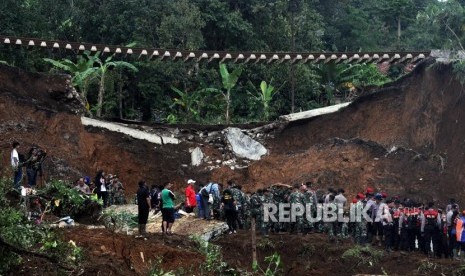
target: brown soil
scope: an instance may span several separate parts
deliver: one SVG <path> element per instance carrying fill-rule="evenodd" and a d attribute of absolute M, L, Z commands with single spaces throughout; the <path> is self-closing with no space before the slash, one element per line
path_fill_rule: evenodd
<path fill-rule="evenodd" d="M 356 265 L 362 260 L 356 257 L 352 258 L 342 258 L 343 253 L 355 246 L 350 240 L 344 240 L 336 244 L 328 242 L 328 235 L 313 233 L 305 236 L 297 235 L 287 234 L 273 234 L 268 237 L 257 236 L 257 258 L 261 268 L 265 270 L 268 265 L 264 258 L 278 252 L 281 258 L 282 272 L 286 275 L 355 275 L 359 274 L 376 275 L 442 275 L 450 275 L 455 270 L 459 268 L 460 262 L 444 259 L 429 259 L 419 253 L 412 253 L 406 254 L 399 252 L 383 253 L 382 261 L 373 263 L 373 265 L 365 264 Z M 214 242 L 222 247 L 224 254 L 225 261 L 232 266 L 251 271 L 252 267 L 251 232 L 239 232 L 238 234 L 226 236 Z M 382 247 L 373 247 L 377 250 L 382 250 Z M 426 268 L 429 263 L 431 268 Z"/>
<path fill-rule="evenodd" d="M 199 274 L 199 267 L 204 261 L 204 257 L 196 251 L 194 243 L 189 241 L 186 237 L 174 235 L 169 237 L 164 237 L 161 235 L 150 235 L 147 240 L 137 239 L 133 237 L 115 233 L 107 229 L 87 229 L 83 227 L 77 227 L 73 229 L 67 229 L 62 232 L 65 241 L 73 240 L 77 246 L 84 248 L 84 260 L 80 266 L 73 271 L 68 271 L 67 275 L 147 275 L 154 266 L 165 271 L 189 271 L 193 274 Z M 55 275 L 59 274 L 56 267 L 40 258 L 33 257 L 24 259 L 17 275 Z M 158 259 L 161 259 L 161 264 L 157 265 Z"/>
<path fill-rule="evenodd" d="M 45 164 L 45 178 L 72 179 L 84 175 L 93 176 L 99 168 L 119 176 L 125 184 L 127 196 L 133 198 L 139 179 L 145 179 L 150 183 L 175 182 L 175 190 L 181 191 L 187 178 L 203 181 L 211 179 L 223 182 L 232 179 L 244 185 L 246 190 L 253 190 L 277 182 L 292 183 L 312 180 L 317 189 L 344 187 L 349 197 L 369 186 L 385 191 L 392 195 L 409 196 L 423 201 L 436 200 L 442 206 L 451 195 L 459 200 L 465 196 L 462 183 L 465 178 L 464 162 L 465 128 L 459 126 L 465 119 L 464 87 L 455 79 L 452 65 L 444 65 L 428 60 L 420 65 L 408 76 L 373 93 L 360 98 L 340 112 L 290 123 L 262 141 L 271 153 L 260 161 L 254 162 L 246 169 L 231 169 L 228 165 L 214 170 L 207 163 L 195 168 L 190 166 L 190 149 L 199 145 L 212 162 L 225 160 L 225 152 L 196 137 L 184 140 L 178 145 L 157 145 L 100 129 L 82 126 L 80 119 L 83 107 L 74 90 L 69 87 L 69 77 L 35 74 L 0 65 L 0 137 L 1 175 L 10 176 L 9 155 L 12 140 L 18 140 L 21 144 L 20 152 L 24 153 L 34 143 L 49 150 Z M 163 256 L 163 268 L 174 269 L 181 259 L 183 268 L 197 267 L 203 257 L 180 237 L 160 243 L 161 237 L 154 235 L 146 242 L 102 230 L 88 230 L 79 228 L 67 232 L 65 236 L 78 242 L 88 253 L 89 259 L 83 264 L 84 274 L 113 274 L 120 275 L 143 274 L 149 269 L 147 262 L 141 262 L 140 252 L 144 252 L 145 260 L 155 260 L 157 256 Z M 276 247 L 259 252 L 261 259 L 276 250 L 281 254 L 288 275 L 377 273 L 381 274 L 384 268 L 389 274 L 414 275 L 424 259 L 421 255 L 405 257 L 395 253 L 384 258 L 380 264 L 359 270 L 347 271 L 348 262 L 340 259 L 342 253 L 352 244 L 334 246 L 327 243 L 326 237 L 318 235 L 303 236 L 275 236 L 271 238 Z M 251 265 L 247 233 L 218 240 L 223 247 L 226 260 L 235 266 L 246 268 Z M 32 267 L 50 268 L 54 266 L 32 258 L 23 265 L 24 274 L 33 271 Z M 312 257 L 301 255 L 302 246 L 317 248 Z M 178 126 L 181 133 L 192 134 L 194 126 Z M 205 136 L 218 128 L 203 128 L 199 131 Z M 155 126 L 169 132 L 174 128 Z"/>
<path fill-rule="evenodd" d="M 266 186 L 274 182 L 292 183 L 310 180 L 316 183 L 316 188 L 342 187 L 349 191 L 349 196 L 370 186 L 388 193 L 414 197 L 424 201 L 436 200 L 442 207 L 450 197 L 464 198 L 465 194 L 462 183 L 465 178 L 464 138 L 465 130 L 459 125 L 465 121 L 464 86 L 458 81 L 451 65 L 439 64 L 429 60 L 419 65 L 410 75 L 372 94 L 360 98 L 342 111 L 335 113 L 290 123 L 273 139 L 266 142 L 271 154 L 260 161 L 254 163 L 238 178 L 254 188 Z M 227 179 L 227 174 L 222 172 L 217 174 Z M 230 175 L 234 176 L 238 173 L 234 171 Z"/>

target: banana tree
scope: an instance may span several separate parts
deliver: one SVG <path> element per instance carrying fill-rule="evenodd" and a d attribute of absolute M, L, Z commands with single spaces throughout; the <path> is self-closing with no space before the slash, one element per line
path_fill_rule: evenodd
<path fill-rule="evenodd" d="M 262 81 L 260 85 L 260 93 L 258 98 L 262 104 L 264 115 L 264 119 L 266 122 L 269 118 L 270 112 L 270 103 L 273 97 L 278 91 L 271 84 L 267 84 L 266 81 Z"/>
<path fill-rule="evenodd" d="M 43 60 L 49 63 L 55 67 L 64 71 L 68 72 L 72 77 L 71 81 L 73 86 L 78 88 L 82 99 L 87 108 L 88 108 L 87 94 L 89 86 L 96 78 L 97 76 L 98 67 L 94 66 L 97 61 L 97 57 L 91 55 L 86 51 L 83 56 L 79 55 L 76 62 L 74 62 L 68 59 L 56 60 L 45 58 Z"/>
<path fill-rule="evenodd" d="M 218 92 L 220 90 L 213 88 L 203 88 L 193 91 L 183 91 L 174 87 L 170 87 L 179 97 L 174 98 L 172 107 L 175 105 L 180 106 L 184 111 L 186 115 L 186 121 L 191 123 L 192 119 L 196 119 L 195 120 L 199 119 L 199 115 L 201 111 L 203 104 L 202 104 L 205 99 L 205 95 Z"/>
<path fill-rule="evenodd" d="M 224 87 L 225 91 L 223 94 L 226 102 L 226 111 L 225 115 L 226 123 L 230 124 L 230 115 L 231 95 L 231 90 L 233 89 L 237 82 L 242 72 L 242 68 L 241 67 L 237 68 L 231 73 L 229 73 L 227 68 L 225 64 L 221 63 L 220 66 L 220 72 L 222 79 L 223 89 Z"/>
<path fill-rule="evenodd" d="M 97 108 L 96 115 L 97 117 L 101 117 L 105 91 L 105 82 L 107 73 L 110 68 L 126 68 L 133 72 L 137 72 L 139 70 L 135 66 L 130 63 L 122 61 L 112 61 L 113 57 L 114 56 L 110 56 L 103 61 L 98 57 L 100 53 L 96 53 L 96 62 L 99 66 L 97 72 L 99 78 L 99 88 Z"/>
<path fill-rule="evenodd" d="M 189 93 L 189 91 L 182 91 L 174 87 L 170 87 L 179 97 L 174 98 L 173 101 L 173 105 L 171 106 L 177 105 L 181 107 L 184 111 L 186 115 L 186 119 L 189 123 L 193 117 L 195 117 L 194 118 L 198 116 L 198 110 L 195 108 L 198 103 L 199 99 L 199 94 L 194 92 Z"/>

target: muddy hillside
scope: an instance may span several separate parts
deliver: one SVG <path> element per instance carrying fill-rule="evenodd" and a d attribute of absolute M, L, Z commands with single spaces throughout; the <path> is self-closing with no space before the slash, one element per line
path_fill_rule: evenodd
<path fill-rule="evenodd" d="M 145 179 L 152 183 L 173 181 L 179 189 L 189 177 L 205 182 L 211 179 L 222 182 L 231 179 L 251 190 L 278 182 L 289 183 L 312 181 L 317 189 L 344 187 L 350 195 L 369 186 L 393 194 L 426 200 L 436 200 L 443 203 L 452 195 L 457 198 L 463 198 L 464 158 L 465 128 L 460 126 L 465 120 L 464 90 L 452 66 L 429 59 L 417 66 L 413 72 L 401 79 L 357 100 L 347 107 L 337 112 L 308 119 L 289 122 L 285 121 L 265 126 L 240 126 L 245 134 L 259 142 L 266 148 L 266 154 L 257 158 L 247 158 L 236 155 L 226 137 L 228 133 L 220 126 L 213 127 L 182 125 L 176 126 L 117 124 L 118 127 L 128 127 L 162 139 L 161 143 L 150 142 L 100 127 L 82 123 L 83 106 L 76 91 L 71 87 L 69 76 L 54 76 L 29 73 L 6 66 L 0 66 L 0 142 L 4 168 L 8 168 L 10 146 L 13 139 L 21 142 L 20 152 L 26 153 L 30 145 L 37 144 L 47 149 L 49 157 L 45 161 L 45 178 L 74 179 L 80 175 L 94 175 L 99 168 L 119 176 L 126 184 L 128 197 L 134 193 L 139 179 Z M 167 144 L 167 138 L 177 140 Z"/>

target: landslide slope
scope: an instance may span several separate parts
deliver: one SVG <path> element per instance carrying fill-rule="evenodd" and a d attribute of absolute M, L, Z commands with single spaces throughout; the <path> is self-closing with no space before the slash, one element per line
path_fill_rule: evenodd
<path fill-rule="evenodd" d="M 448 197 L 463 198 L 465 194 L 463 187 L 464 176 L 465 114 L 464 87 L 458 79 L 460 75 L 454 72 L 454 65 L 436 62 L 431 59 L 418 65 L 414 71 L 396 82 L 392 83 L 373 93 L 360 98 L 339 112 L 289 123 L 273 140 L 268 141 L 267 145 L 270 150 L 270 155 L 249 167 L 243 176 L 246 182 L 258 187 L 277 182 L 291 183 L 312 180 L 317 188 L 344 187 L 352 194 L 369 186 L 394 194 L 411 197 L 421 200 L 436 200 L 444 204 Z"/>
<path fill-rule="evenodd" d="M 27 73 L 15 68 L 0 65 L 0 147 L 3 159 L 2 166 L 8 169 L 10 147 L 12 140 L 19 140 L 23 146 L 20 151 L 24 153 L 34 143 L 46 148 L 50 155 L 45 164 L 48 178 L 73 178 L 85 174 L 93 176 L 98 169 L 119 175 L 127 187 L 126 195 L 131 195 L 136 191 L 138 180 L 144 179 L 157 184 L 168 180 L 176 182 L 178 188 L 182 188 L 187 178 L 195 178 L 203 182 L 209 179 L 224 182 L 230 179 L 243 184 L 247 191 L 278 182 L 289 183 L 313 181 L 316 188 L 343 187 L 348 191 L 349 196 L 370 186 L 389 193 L 426 201 L 435 200 L 444 203 L 451 195 L 458 199 L 465 196 L 462 184 L 464 177 L 464 129 L 461 125 L 465 120 L 464 88 L 457 79 L 452 65 L 430 59 L 418 65 L 413 72 L 401 79 L 373 93 L 360 98 L 339 112 L 289 123 L 277 133 L 261 137 L 275 137 L 262 140 L 270 153 L 261 160 L 252 163 L 246 168 L 233 168 L 221 162 L 231 158 L 196 136 L 192 139 L 186 139 L 177 145 L 156 145 L 120 134 L 93 127 L 84 127 L 79 120 L 84 108 L 76 92 L 69 85 L 69 77 L 63 76 Z M 200 146 L 205 154 L 214 163 L 220 161 L 215 168 L 206 163 L 198 167 L 191 167 L 189 148 Z M 183 126 L 180 131 L 195 132 L 190 126 Z M 204 129 L 202 137 L 208 137 L 210 133 Z"/>
<path fill-rule="evenodd" d="M 21 142 L 20 153 L 26 154 L 31 144 L 36 144 L 48 150 L 48 156 L 44 163 L 45 178 L 66 179 L 75 180 L 77 176 L 88 175 L 93 177 L 98 169 L 102 169 L 109 173 L 118 175 L 126 185 L 126 194 L 131 195 L 136 192 L 138 180 L 143 179 L 157 184 L 170 180 L 181 180 L 184 174 L 182 164 L 190 164 L 190 156 L 185 145 L 168 145 L 160 146 L 141 140 L 137 140 L 124 135 L 97 128 L 82 126 L 81 117 L 84 107 L 77 93 L 70 85 L 70 77 L 65 75 L 49 75 L 25 72 L 16 68 L 0 65 L 0 143 L 2 174 L 11 174 L 9 163 L 11 144 L 14 140 Z"/>

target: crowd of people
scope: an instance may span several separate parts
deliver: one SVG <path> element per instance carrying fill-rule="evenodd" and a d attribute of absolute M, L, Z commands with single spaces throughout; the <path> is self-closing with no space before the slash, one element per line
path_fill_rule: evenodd
<path fill-rule="evenodd" d="M 334 190 L 330 187 L 326 193 L 319 194 L 311 188 L 311 182 L 292 185 L 276 184 L 264 189 L 259 189 L 253 193 L 244 193 L 241 186 L 229 181 L 224 185 L 210 181 L 203 185 L 190 178 L 184 191 L 185 198 L 183 203 L 175 205 L 176 196 L 171 190 L 172 184 L 168 182 L 160 186 L 152 185 L 150 189 L 145 182 L 140 180 L 136 198 L 139 211 L 139 232 L 143 238 L 146 234 L 146 224 L 151 210 L 162 213 L 162 232 L 167 235 L 171 235 L 176 212 L 182 207 L 187 214 L 195 212 L 198 217 L 206 220 L 217 219 L 226 221 L 231 235 L 239 229 L 249 230 L 252 226 L 252 220 L 256 221 L 256 230 L 266 237 L 271 232 L 276 233 L 283 232 L 307 234 L 314 232 L 327 232 L 330 242 L 336 242 L 351 237 L 356 243 L 383 246 L 386 251 L 399 250 L 408 252 L 419 251 L 431 257 L 443 258 L 465 259 L 465 211 L 461 211 L 453 198 L 445 208 L 435 208 L 433 201 L 426 204 L 397 196 L 388 198 L 387 193 L 375 192 L 373 188 L 368 188 L 354 197 L 350 205 L 343 189 Z M 103 208 L 113 204 L 126 204 L 123 185 L 117 176 L 98 171 L 94 179 L 83 177 L 76 180 L 74 188 L 84 194 L 103 200 Z M 11 165 L 14 171 L 14 188 L 19 190 L 23 180 L 23 167 L 26 167 L 28 187 L 35 187 L 38 175 L 42 175 L 42 163 L 48 152 L 35 145 L 31 147 L 26 158 L 18 152 L 20 143 L 12 142 Z M 311 206 L 293 220 L 289 222 L 268 220 L 265 217 L 268 205 L 290 204 L 289 210 L 294 210 L 291 205 Z M 366 210 L 368 216 L 356 221 L 348 220 L 325 221 L 321 220 L 309 220 L 308 217 L 316 217 L 319 209 L 329 205 L 341 214 L 352 214 L 356 210 Z"/>
<path fill-rule="evenodd" d="M 74 189 L 75 189 L 86 195 L 102 201 L 103 203 L 103 207 L 105 208 L 111 205 L 122 205 L 127 203 L 124 192 L 124 188 L 123 184 L 117 176 L 118 175 L 106 174 L 103 170 L 99 170 L 93 180 L 88 176 L 82 177 L 77 180 L 74 185 Z"/>
<path fill-rule="evenodd" d="M 238 229 L 251 230 L 251 220 L 255 219 L 257 231 L 266 236 L 272 233 L 286 232 L 305 235 L 313 232 L 327 233 L 330 242 L 339 242 L 343 239 L 353 239 L 355 243 L 364 245 L 369 244 L 383 247 L 387 252 L 395 250 L 410 252 L 416 251 L 421 252 L 430 257 L 459 259 L 459 251 L 461 258 L 465 258 L 465 235 L 464 231 L 465 211 L 460 212 L 458 205 L 453 198 L 444 209 L 434 207 L 434 203 L 425 204 L 397 196 L 390 197 L 384 192 L 375 192 L 373 188 L 368 188 L 363 192 L 358 193 L 351 202 L 347 200 L 344 189 L 335 190 L 330 188 L 324 193 L 311 189 L 312 183 L 302 183 L 291 186 L 283 184 L 276 184 L 264 189 L 260 189 L 253 193 L 244 193 L 241 186 L 229 181 L 224 185 L 219 183 L 209 182 L 205 185 L 197 184 L 195 180 L 189 179 L 185 191 L 185 199 L 181 207 L 188 213 L 196 212 L 197 217 L 207 220 L 216 219 L 227 221 L 230 235 L 236 233 Z M 296 221 L 286 222 L 265 220 L 266 204 L 284 204 L 299 204 L 306 206 L 313 206 L 310 210 L 312 217 L 316 217 L 317 209 L 327 205 L 333 205 L 333 209 L 341 209 L 347 218 L 354 209 L 367 211 L 368 218 L 364 217 L 359 221 L 348 220 L 327 222 L 323 220 L 313 221 L 306 219 L 306 214 L 296 217 Z M 174 205 L 170 202 L 169 206 L 163 203 L 168 197 L 162 197 L 163 193 L 168 194 L 174 199 L 174 193 L 170 190 L 171 184 L 167 184 L 163 187 L 152 186 L 147 193 L 150 203 L 150 207 L 154 209 L 160 208 L 163 215 L 163 221 L 168 220 L 172 227 L 174 220 Z M 164 226 L 163 233 L 171 233 L 169 229 Z"/>

